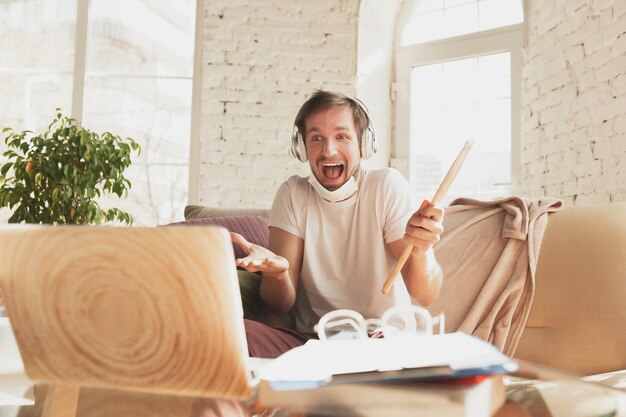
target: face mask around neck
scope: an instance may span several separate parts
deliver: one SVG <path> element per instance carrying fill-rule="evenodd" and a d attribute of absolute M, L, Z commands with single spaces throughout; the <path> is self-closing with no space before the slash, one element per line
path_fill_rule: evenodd
<path fill-rule="evenodd" d="M 308 181 L 322 198 L 326 200 L 334 203 L 342 201 L 347 199 L 358 191 L 358 185 L 354 177 L 355 176 L 350 176 L 349 180 L 336 190 L 332 191 L 328 190 L 321 185 L 317 179 L 314 174 L 311 174 Z"/>

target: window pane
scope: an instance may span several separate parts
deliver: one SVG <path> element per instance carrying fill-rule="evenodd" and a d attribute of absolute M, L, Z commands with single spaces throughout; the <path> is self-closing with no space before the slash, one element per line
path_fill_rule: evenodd
<path fill-rule="evenodd" d="M 183 212 L 187 199 L 188 177 L 188 166 L 146 164 L 134 163 L 125 173 L 128 178 L 132 178 L 132 187 L 128 197 L 120 199 L 113 195 L 100 201 L 101 207 L 106 208 L 116 207 L 133 215 L 134 221 L 133 226 L 147 226 L 162 225 L 182 220 L 184 216 Z"/>
<path fill-rule="evenodd" d="M 5 71 L 10 68 L 23 69 L 38 69 L 50 73 L 69 72 L 73 71 L 74 61 L 76 6 L 76 0 L 23 0 L 19 1 L 0 2 L 0 51 L 0 67 Z"/>
<path fill-rule="evenodd" d="M 417 3 L 412 11 L 412 15 L 402 31 L 401 45 L 410 45 L 472 33 L 483 30 L 506 26 L 523 22 L 523 10 L 521 0 L 445 0 L 442 6 L 440 2 L 421 0 L 412 0 Z"/>
<path fill-rule="evenodd" d="M 444 9 L 444 23 L 445 31 L 444 36 L 446 38 L 474 32 L 478 30 L 478 5 L 474 2 L 469 3 Z"/>
<path fill-rule="evenodd" d="M 444 107 L 444 120 L 446 141 L 451 146 L 446 146 L 442 152 L 446 158 L 455 156 L 466 140 L 473 140 L 477 137 L 478 129 L 478 106 L 474 103 L 465 103 L 463 104 L 457 104 Z"/>
<path fill-rule="evenodd" d="M 475 102 L 477 95 L 477 58 L 466 59 L 448 62 L 444 63 L 443 67 L 444 79 L 444 103 L 449 104 Z"/>
<path fill-rule="evenodd" d="M 479 10 L 479 14 L 480 30 L 485 30 L 523 22 L 523 11 L 521 1 L 486 0 L 480 0 L 478 8 Z"/>
<path fill-rule="evenodd" d="M 142 151 L 138 161 L 144 163 L 188 163 L 189 153 L 191 79 L 176 79 L 90 76 L 85 83 L 85 109 L 84 124 L 94 131 L 108 131 L 121 136 L 130 136 L 141 145 Z"/>
<path fill-rule="evenodd" d="M 441 181 L 452 163 L 467 140 L 476 140 L 478 136 L 478 111 L 476 103 L 467 103 L 447 106 L 444 111 L 444 124 L 445 128 L 444 137 L 444 141 L 445 145 L 442 149 L 440 157 L 442 164 L 442 169 L 439 175 L 439 182 Z M 463 174 L 458 176 L 455 180 L 449 192 L 449 196 L 462 195 L 466 196 L 474 194 L 474 190 L 476 190 L 480 175 L 478 171 L 479 167 L 476 160 L 475 155 L 470 154 L 463 166 Z M 436 189 L 436 185 L 432 192 Z"/>
<path fill-rule="evenodd" d="M 91 0 L 89 14 L 89 35 L 87 68 L 92 71 L 97 71 L 109 74 L 177 76 L 192 77 L 193 62 L 195 1 L 177 1 L 124 0 Z"/>
<path fill-rule="evenodd" d="M 422 105 L 427 108 L 435 106 L 441 106 L 443 103 L 443 64 L 435 64 L 433 65 L 426 65 L 414 68 L 412 77 L 412 89 L 414 97 L 416 97 L 415 105 L 418 106 Z"/>
<path fill-rule="evenodd" d="M 478 89 L 481 100 L 499 99 L 510 96 L 511 87 L 510 68 L 510 52 L 503 53 L 484 56 L 478 58 L 479 78 Z"/>
<path fill-rule="evenodd" d="M 18 130 L 27 130 L 39 131 L 46 128 L 51 121 L 57 106 L 69 113 L 71 105 L 72 91 L 72 76 L 74 61 L 76 0 L 23 0 L 25 1 L 0 2 L 0 69 L 0 80 L 2 98 L 0 102 L 0 127 L 8 126 Z M 0 151 L 5 148 L 1 140 Z"/>
<path fill-rule="evenodd" d="M 508 154 L 511 149 L 510 138 L 511 120 L 511 113 L 510 98 L 498 100 L 481 102 L 478 106 L 478 113 L 480 130 L 481 144 L 488 150 L 504 154 Z"/>
<path fill-rule="evenodd" d="M 510 83 L 510 53 L 501 53 L 415 67 L 411 75 L 411 181 L 418 193 L 433 193 L 466 140 L 473 140 L 475 145 L 464 165 L 462 174 L 457 177 L 448 194 L 446 203 L 459 196 L 472 196 L 478 198 L 490 198 L 506 194 L 510 186 L 511 118 Z M 444 95 L 443 103 L 439 98 Z M 509 90 L 504 91 L 505 84 Z"/>
<path fill-rule="evenodd" d="M 446 0 L 444 1 L 445 7 L 452 7 L 460 5 L 462 5 L 470 3 L 475 3 L 475 0 Z"/>
<path fill-rule="evenodd" d="M 71 74 L 48 73 L 48 72 L 23 69 L 22 70 L 0 71 L 0 84 L 2 88 L 0 103 L 0 130 L 5 127 L 10 127 L 17 131 L 28 129 L 37 133 L 45 131 L 56 114 L 55 109 L 59 108 L 69 117 L 71 109 L 71 94 L 73 83 Z M 0 143 L 0 156 L 5 148 L 3 139 Z"/>
<path fill-rule="evenodd" d="M 76 0 L 22 0 L 16 1 L 0 2 L 0 105 L 0 130 L 5 127 L 11 127 L 16 131 L 29 130 L 39 133 L 45 131 L 55 115 L 55 108 L 61 108 L 68 116 L 71 109 L 75 38 Z M 0 222 L 6 222 L 12 213 L 7 209 L 0 209 Z M 0 164 L 5 158 L 1 155 L 6 149 L 4 141 L 0 139 Z"/>
<path fill-rule="evenodd" d="M 416 2 L 415 9 L 412 11 L 415 13 L 420 13 L 437 10 L 442 10 L 444 6 L 444 0 L 420 0 Z"/>
<path fill-rule="evenodd" d="M 142 153 L 126 176 L 133 184 L 127 204 L 131 204 L 129 211 L 135 218 L 135 225 L 152 226 L 183 219 L 182 209 L 187 200 L 194 34 L 195 1 L 151 0 L 91 0 L 90 8 L 87 63 L 84 102 L 84 123 L 95 130 L 107 130 L 118 135 L 131 137 L 141 144 Z M 114 199 L 106 201 L 113 206 L 122 208 L 121 202 Z"/>
<path fill-rule="evenodd" d="M 481 149 L 479 155 L 481 159 L 480 162 L 482 173 L 478 189 L 483 190 L 490 190 L 490 193 L 484 192 L 477 194 L 485 198 L 495 198 L 504 196 L 510 194 L 510 155 L 496 152 L 492 152 L 488 149 Z"/>
<path fill-rule="evenodd" d="M 404 45 L 417 43 L 421 43 L 443 38 L 444 36 L 444 15 L 443 10 L 435 10 L 437 11 L 428 12 L 415 15 L 412 19 L 410 24 L 406 26 L 403 31 L 402 44 Z"/>

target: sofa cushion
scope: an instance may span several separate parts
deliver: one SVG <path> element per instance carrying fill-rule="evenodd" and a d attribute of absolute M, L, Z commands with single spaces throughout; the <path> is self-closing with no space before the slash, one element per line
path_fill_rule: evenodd
<path fill-rule="evenodd" d="M 269 244 L 269 239 L 268 218 L 261 216 L 242 215 L 240 216 L 233 216 L 211 217 L 187 220 L 170 224 L 170 226 L 181 225 L 216 225 L 224 227 L 231 232 L 239 233 L 250 242 L 267 248 Z M 245 252 L 237 245 L 233 245 L 235 254 L 235 258 L 241 258 L 246 256 Z"/>
<path fill-rule="evenodd" d="M 626 285 L 626 202 L 568 207 L 550 215 L 542 243 L 536 270 L 536 292 L 526 327 L 514 357 L 584 375 L 598 374 L 626 368 Z"/>

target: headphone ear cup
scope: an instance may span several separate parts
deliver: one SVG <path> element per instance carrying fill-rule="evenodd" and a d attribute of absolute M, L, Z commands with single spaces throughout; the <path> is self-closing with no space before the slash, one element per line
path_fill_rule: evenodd
<path fill-rule="evenodd" d="M 296 126 L 294 126 L 294 130 L 292 135 L 291 150 L 292 155 L 302 162 L 306 162 L 308 159 L 303 137 Z"/>
<path fill-rule="evenodd" d="M 363 132 L 360 142 L 361 148 L 360 147 L 361 155 L 361 159 L 367 159 L 371 158 L 377 149 L 375 139 L 375 131 L 372 119 L 364 103 L 356 97 L 351 97 L 352 101 L 364 112 L 368 122 L 367 129 Z"/>
<path fill-rule="evenodd" d="M 373 126 L 370 119 L 370 123 L 367 128 L 363 135 L 361 142 L 361 154 L 363 159 L 370 159 L 377 150 L 375 138 L 375 134 Z"/>
<path fill-rule="evenodd" d="M 369 159 L 373 155 L 372 142 L 373 138 L 372 137 L 372 132 L 369 126 L 368 127 L 363 134 L 361 141 L 361 157 L 364 159 Z"/>

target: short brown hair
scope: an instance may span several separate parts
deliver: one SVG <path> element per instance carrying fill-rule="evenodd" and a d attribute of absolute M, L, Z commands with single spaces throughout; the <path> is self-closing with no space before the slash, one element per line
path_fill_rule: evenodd
<path fill-rule="evenodd" d="M 359 138 L 359 144 L 361 144 L 362 138 L 370 123 L 369 117 L 363 105 L 355 99 L 340 93 L 320 90 L 315 90 L 311 97 L 302 105 L 296 116 L 294 124 L 304 139 L 306 135 L 306 120 L 309 116 L 332 107 L 347 107 L 351 110 Z"/>

